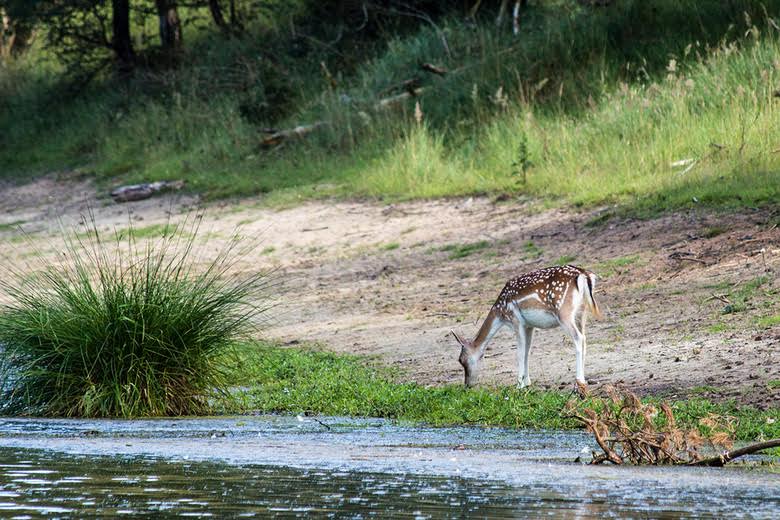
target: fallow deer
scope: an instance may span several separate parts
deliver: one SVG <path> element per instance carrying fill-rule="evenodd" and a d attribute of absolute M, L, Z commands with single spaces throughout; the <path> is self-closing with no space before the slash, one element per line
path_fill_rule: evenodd
<path fill-rule="evenodd" d="M 602 315 L 592 294 L 597 277 L 594 273 L 572 265 L 545 268 L 530 272 L 508 281 L 481 326 L 474 340 L 468 340 L 451 331 L 461 346 L 459 361 L 465 371 L 465 386 L 473 386 L 476 382 L 481 362 L 489 342 L 505 324 L 514 330 L 517 340 L 518 388 L 530 385 L 529 356 L 534 328 L 548 329 L 560 326 L 573 340 L 576 353 L 576 388 L 581 393 L 587 393 L 587 386 L 584 370 L 584 360 L 586 353 L 585 323 L 586 307 L 598 318 Z"/>

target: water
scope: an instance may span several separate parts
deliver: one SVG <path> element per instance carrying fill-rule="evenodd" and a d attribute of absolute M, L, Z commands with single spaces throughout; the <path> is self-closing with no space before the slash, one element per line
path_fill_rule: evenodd
<path fill-rule="evenodd" d="M 125 516 L 306 517 L 503 518 L 507 517 L 604 518 L 780 518 L 780 476 L 755 469 L 590 467 L 572 461 L 593 446 L 582 432 L 515 431 L 506 429 L 405 427 L 388 421 L 266 416 L 233 418 L 126 421 L 104 421 L 16 419 L 0 420 L 0 518 L 72 518 Z"/>

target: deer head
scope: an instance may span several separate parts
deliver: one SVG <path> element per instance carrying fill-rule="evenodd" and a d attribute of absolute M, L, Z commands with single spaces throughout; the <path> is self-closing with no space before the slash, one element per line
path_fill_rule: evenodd
<path fill-rule="evenodd" d="M 459 362 L 462 366 L 464 370 L 465 384 L 468 388 L 476 384 L 482 354 L 473 342 L 462 337 L 453 330 L 451 333 L 461 346 L 461 351 L 459 357 Z"/>

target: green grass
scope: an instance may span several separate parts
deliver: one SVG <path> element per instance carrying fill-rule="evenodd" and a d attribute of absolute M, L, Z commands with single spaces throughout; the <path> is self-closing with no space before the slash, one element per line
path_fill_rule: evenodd
<path fill-rule="evenodd" d="M 758 318 L 756 321 L 757 326 L 761 328 L 769 328 L 780 324 L 780 314 L 769 316 Z"/>
<path fill-rule="evenodd" d="M 576 260 L 576 256 L 572 255 L 564 255 L 560 257 L 555 261 L 556 266 L 557 265 L 564 265 L 569 264 L 575 261 Z"/>
<path fill-rule="evenodd" d="M 523 246 L 522 250 L 526 259 L 534 259 L 539 257 L 543 254 L 543 250 L 538 246 L 531 241 L 527 241 Z"/>
<path fill-rule="evenodd" d="M 97 80 L 76 98 L 64 95 L 57 65 L 39 55 L 6 66 L 0 76 L 0 159 L 5 177 L 26 178 L 31 174 L 85 165 L 103 184 L 181 178 L 207 198 L 263 194 L 267 203 L 288 204 L 309 198 L 366 196 L 391 200 L 479 194 L 524 194 L 552 204 L 606 205 L 642 215 L 679 208 L 710 206 L 739 208 L 773 204 L 780 198 L 780 154 L 773 153 L 780 136 L 776 90 L 780 38 L 768 16 L 779 17 L 780 2 L 658 1 L 629 0 L 594 10 L 557 0 L 533 3 L 523 15 L 523 29 L 517 39 L 494 27 L 488 5 L 475 28 L 462 22 L 462 12 L 454 10 L 435 21 L 443 33 L 408 18 L 405 30 L 381 32 L 382 40 L 355 41 L 371 31 L 333 39 L 335 46 L 303 46 L 289 26 L 328 31 L 328 24 L 317 23 L 316 9 L 295 24 L 275 20 L 248 38 L 224 40 L 215 34 L 188 38 L 188 61 L 176 70 L 144 75 L 125 90 L 109 80 Z M 420 97 L 388 110 L 374 107 L 394 84 L 418 75 L 421 62 L 437 63 L 452 72 L 442 77 L 422 76 L 425 89 Z M 257 146 L 261 127 L 287 128 L 316 121 L 328 121 L 319 131 L 270 151 Z M 322 62 L 338 75 L 337 86 L 322 81 Z M 611 208 L 587 224 L 595 225 L 620 212 Z M 51 103 L 50 99 L 73 99 L 67 103 Z"/>
<path fill-rule="evenodd" d="M 478 241 L 478 242 L 463 244 L 450 244 L 440 247 L 441 251 L 449 252 L 449 259 L 460 259 L 482 251 L 490 247 L 490 241 Z"/>
<path fill-rule="evenodd" d="M 606 260 L 601 262 L 596 265 L 595 269 L 598 274 L 605 277 L 613 275 L 627 267 L 638 263 L 640 259 L 637 255 L 630 255 L 628 256 L 615 258 Z"/>
<path fill-rule="evenodd" d="M 176 228 L 176 226 L 167 223 L 165 224 L 155 224 L 147 226 L 139 227 L 134 226 L 121 231 L 118 233 L 121 235 L 125 233 L 132 235 L 135 239 L 157 238 L 164 237 L 175 232 L 181 233 L 182 231 Z"/>
<path fill-rule="evenodd" d="M 400 244 L 396 242 L 392 242 L 392 243 L 383 244 L 380 248 L 382 250 L 387 251 L 391 251 L 399 248 Z"/>
<path fill-rule="evenodd" d="M 198 218 L 180 227 L 171 226 L 165 237 L 151 242 L 136 242 L 136 232 L 104 237 L 93 227 L 91 240 L 80 239 L 75 232 L 69 232 L 60 262 L 31 274 L 8 266 L 0 284 L 6 302 L 0 309 L 0 339 L 4 352 L 0 369 L 1 411 L 8 414 L 41 414 L 51 416 L 113 416 L 124 417 L 191 414 L 209 410 L 209 397 L 226 389 L 223 358 L 236 340 L 254 327 L 250 324 L 264 309 L 261 297 L 269 279 L 263 271 L 235 278 L 231 270 L 240 254 L 237 242 L 230 245 L 202 265 L 194 266 L 196 258 L 204 262 L 203 253 L 194 254 Z"/>
<path fill-rule="evenodd" d="M 717 392 L 717 389 L 715 387 L 708 385 L 703 385 L 701 386 L 694 387 L 689 390 L 690 395 L 698 394 L 702 394 L 714 392 Z"/>
<path fill-rule="evenodd" d="M 726 227 L 716 225 L 709 227 L 704 231 L 703 236 L 705 238 L 713 238 L 726 232 Z"/>
<path fill-rule="evenodd" d="M 19 229 L 20 225 L 25 223 L 27 221 L 21 220 L 18 220 L 7 223 L 0 224 L 0 232 L 7 231 L 15 231 Z"/>
<path fill-rule="evenodd" d="M 714 324 L 707 327 L 707 330 L 709 333 L 716 334 L 724 332 L 729 328 L 727 324 L 720 322 L 715 324 Z"/>
<path fill-rule="evenodd" d="M 359 356 L 339 355 L 311 349 L 283 348 L 254 343 L 240 345 L 239 362 L 230 376 L 230 382 L 239 388 L 222 405 L 223 411 L 233 413 L 256 412 L 305 413 L 332 415 L 369 416 L 428 423 L 434 425 L 470 424 L 524 428 L 577 428 L 576 422 L 562 416 L 560 412 L 572 393 L 510 387 L 465 389 L 461 384 L 427 387 L 412 383 L 397 383 L 398 375 Z M 738 418 L 737 436 L 741 441 L 780 436 L 780 424 L 766 421 L 776 413 L 772 411 L 764 412 L 749 408 L 739 408 L 731 404 L 715 404 L 698 398 L 673 403 L 674 410 L 682 425 L 693 425 L 710 413 L 729 414 Z"/>
<path fill-rule="evenodd" d="M 760 294 L 759 290 L 770 280 L 767 276 L 759 276 L 738 286 L 727 295 L 728 300 L 731 302 L 724 307 L 723 313 L 727 314 L 746 311 L 752 305 L 754 300 Z"/>

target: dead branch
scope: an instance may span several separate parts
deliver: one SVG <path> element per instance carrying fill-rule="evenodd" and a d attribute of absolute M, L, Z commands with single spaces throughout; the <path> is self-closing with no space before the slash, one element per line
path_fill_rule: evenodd
<path fill-rule="evenodd" d="M 606 390 L 607 398 L 597 398 L 586 404 L 572 400 L 565 407 L 566 416 L 579 421 L 591 433 L 603 453 L 594 455 L 591 464 L 610 462 L 617 464 L 674 464 L 721 465 L 739 456 L 780 445 L 780 439 L 731 451 L 734 424 L 732 418 L 710 415 L 700 420 L 699 424 L 709 431 L 707 435 L 700 434 L 698 428 L 684 429 L 678 426 L 671 408 L 666 402 L 657 406 L 643 403 L 635 394 L 608 386 Z M 700 449 L 706 448 L 723 450 L 720 456 L 701 460 Z M 661 413 L 665 419 L 665 424 L 659 426 L 655 419 Z"/>
<path fill-rule="evenodd" d="M 701 466 L 720 467 L 733 460 L 738 457 L 751 454 L 771 448 L 780 447 L 780 438 L 749 445 L 739 449 L 724 452 L 717 456 L 700 460 L 690 463 L 690 465 Z"/>
<path fill-rule="evenodd" d="M 668 255 L 669 259 L 680 261 L 690 261 L 700 263 L 707 266 L 707 262 L 699 259 L 695 258 L 695 254 L 690 252 L 675 252 Z"/>
<path fill-rule="evenodd" d="M 706 301 L 708 301 L 716 299 L 728 305 L 732 304 L 731 303 L 730 301 L 726 296 L 726 295 L 717 294 L 713 294 L 709 297 L 708 297 Z"/>
<path fill-rule="evenodd" d="M 149 198 L 158 193 L 166 191 L 182 189 L 186 183 L 182 180 L 174 181 L 159 181 L 155 182 L 123 186 L 117 188 L 111 191 L 110 196 L 118 203 L 142 200 Z"/>
<path fill-rule="evenodd" d="M 260 144 L 266 147 L 276 146 L 283 141 L 292 137 L 302 137 L 328 124 L 326 121 L 320 121 L 306 125 L 300 125 L 290 129 L 276 131 L 263 138 Z"/>
<path fill-rule="evenodd" d="M 396 95 L 385 98 L 376 103 L 374 107 L 376 110 L 387 109 L 407 99 L 420 96 L 425 89 L 421 87 L 408 90 Z"/>
<path fill-rule="evenodd" d="M 424 63 L 420 65 L 420 69 L 437 75 L 442 76 L 446 75 L 448 71 L 445 68 L 428 63 Z"/>

